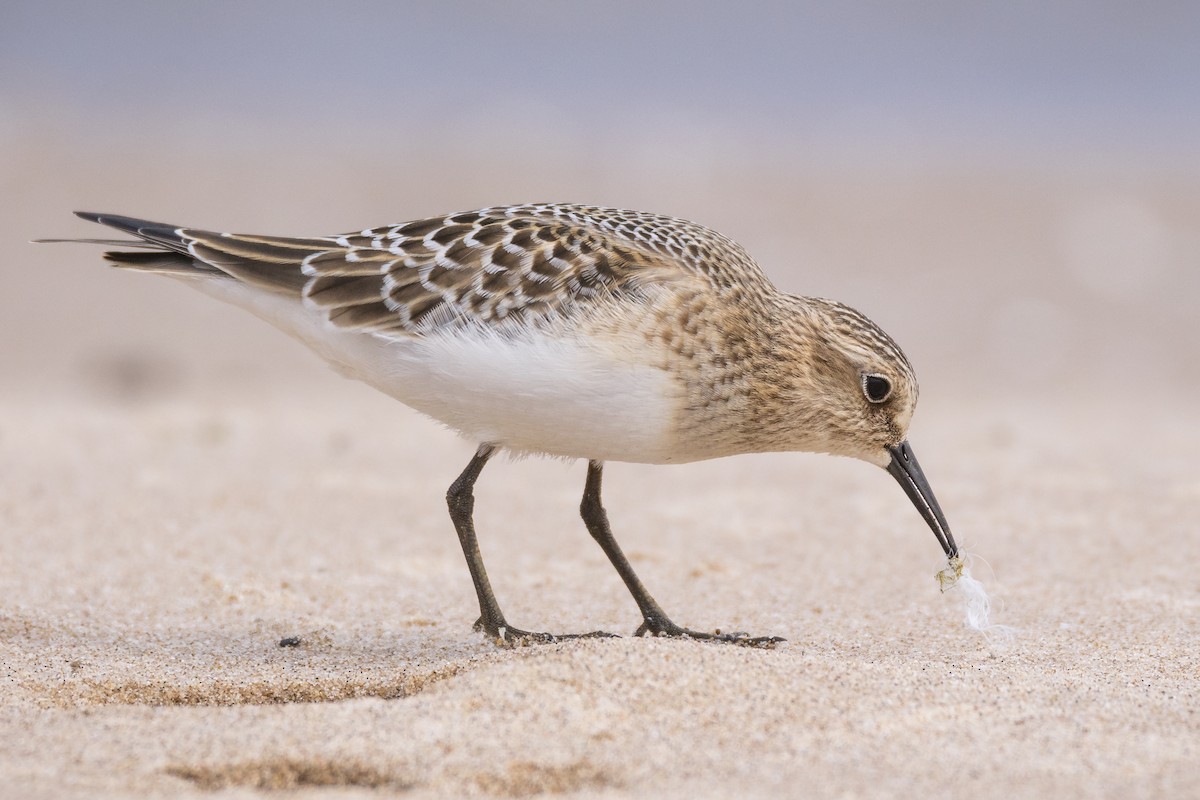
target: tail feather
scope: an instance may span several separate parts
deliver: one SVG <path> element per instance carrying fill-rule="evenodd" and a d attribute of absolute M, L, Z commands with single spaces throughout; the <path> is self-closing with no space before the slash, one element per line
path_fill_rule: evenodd
<path fill-rule="evenodd" d="M 112 251 L 105 253 L 105 259 L 117 267 L 185 276 L 209 275 L 232 278 L 260 288 L 293 296 L 300 296 L 308 279 L 302 272 L 301 262 L 316 249 L 321 250 L 336 246 L 329 240 L 288 239 L 281 237 L 245 237 L 180 227 L 158 222 L 105 213 L 74 212 L 81 218 L 102 224 L 137 237 L 135 241 L 96 240 L 100 243 L 125 248 L 150 248 L 147 253 Z"/>
<path fill-rule="evenodd" d="M 216 276 L 225 275 L 220 270 L 195 258 L 189 251 L 180 228 L 166 224 L 116 215 L 91 212 L 74 212 L 81 218 L 102 224 L 137 237 L 133 240 L 104 239 L 48 240 L 43 241 L 74 241 L 123 248 L 103 253 L 105 260 L 116 267 L 141 271 L 191 277 L 206 274 Z M 141 248 L 131 252 L 126 248 Z"/>
<path fill-rule="evenodd" d="M 160 249 L 161 245 L 152 242 L 140 240 L 107 239 L 93 238 L 42 238 L 31 240 L 32 243 L 41 244 L 67 243 L 99 245 L 113 247 L 122 247 L 156 249 Z"/>
<path fill-rule="evenodd" d="M 238 252 L 223 252 L 197 242 L 196 235 L 205 235 L 221 239 L 222 235 L 188 230 L 177 226 L 113 214 L 76 211 L 77 217 L 105 225 L 137 237 L 132 240 L 108 239 L 41 239 L 37 243 L 86 243 L 123 248 L 103 253 L 105 260 L 118 268 L 188 277 L 206 276 L 232 278 L 274 291 L 299 295 L 307 279 L 299 271 L 297 249 L 278 253 L 284 257 L 255 259 Z M 292 269 L 288 269 L 287 261 L 295 262 Z M 144 250 L 130 252 L 128 248 L 140 248 Z"/>
<path fill-rule="evenodd" d="M 196 276 L 200 274 L 223 275 L 220 271 L 207 266 L 191 257 L 177 253 L 157 250 L 133 252 L 111 251 L 104 253 L 104 259 L 116 267 L 135 270 L 182 276 Z"/>

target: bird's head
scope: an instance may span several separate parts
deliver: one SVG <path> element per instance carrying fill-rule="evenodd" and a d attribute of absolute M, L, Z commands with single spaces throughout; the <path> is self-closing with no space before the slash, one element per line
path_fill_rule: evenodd
<path fill-rule="evenodd" d="M 864 460 L 886 469 L 901 485 L 932 530 L 949 558 L 957 555 L 957 547 L 937 501 L 906 439 L 918 397 L 918 385 L 909 361 L 894 340 L 861 313 L 834 301 L 808 299 L 808 371 L 804 381 L 802 402 L 811 418 L 810 429 L 822 430 L 821 439 L 810 448 Z"/>

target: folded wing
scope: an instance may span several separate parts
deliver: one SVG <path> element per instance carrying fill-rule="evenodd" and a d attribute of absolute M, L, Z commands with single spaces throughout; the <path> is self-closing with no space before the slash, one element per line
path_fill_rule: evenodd
<path fill-rule="evenodd" d="M 131 233 L 157 249 L 137 252 L 108 252 L 105 257 L 118 266 L 177 274 L 196 271 L 227 276 L 265 290 L 290 295 L 324 313 L 331 324 L 339 328 L 401 336 L 421 335 L 453 325 L 541 319 L 572 314 L 604 299 L 640 292 L 648 286 L 676 281 L 706 280 L 721 285 L 725 280 L 716 260 L 705 258 L 711 248 L 730 244 L 711 240 L 718 234 L 682 220 L 613 210 L 568 206 L 521 206 L 466 212 L 336 236 L 301 238 L 219 233 L 103 214 L 79 213 L 82 217 Z"/>

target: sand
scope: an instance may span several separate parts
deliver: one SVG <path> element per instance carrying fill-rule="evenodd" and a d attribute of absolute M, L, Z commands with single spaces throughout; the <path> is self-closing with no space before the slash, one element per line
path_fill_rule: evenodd
<path fill-rule="evenodd" d="M 932 403 L 912 440 L 962 543 L 991 562 L 974 568 L 993 593 L 996 620 L 1022 629 L 1010 646 L 997 648 L 962 624 L 960 609 L 938 592 L 939 549 L 890 477 L 868 465 L 813 456 L 756 456 L 681 467 L 611 466 L 605 493 L 615 529 L 651 590 L 680 624 L 785 636 L 789 644 L 774 650 L 628 637 L 639 620 L 625 590 L 575 516 L 583 466 L 533 460 L 492 464 L 480 480 L 477 507 L 482 546 L 500 598 L 513 624 L 556 631 L 610 630 L 626 636 L 504 650 L 473 631 L 473 593 L 441 497 L 471 447 L 368 389 L 331 379 L 324 391 L 125 402 L 8 399 L 0 410 L 0 547 L 4 555 L 0 612 L 0 794 L 6 797 L 239 796 L 266 787 L 417 797 L 564 795 L 584 797 L 801 796 L 1194 796 L 1200 789 L 1200 635 L 1194 507 L 1200 498 L 1194 429 L 1173 440 L 1167 432 L 1186 415 L 1165 413 L 1142 434 L 1161 443 L 1110 467 L 1123 422 L 1093 437 L 1104 407 L 1073 407 L 1070 414 Z"/>

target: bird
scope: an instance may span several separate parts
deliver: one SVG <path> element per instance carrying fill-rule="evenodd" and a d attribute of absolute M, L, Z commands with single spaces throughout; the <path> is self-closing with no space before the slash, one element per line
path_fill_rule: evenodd
<path fill-rule="evenodd" d="M 250 312 L 300 340 L 344 375 L 363 381 L 477 443 L 475 454 L 446 491 L 447 506 L 470 572 L 480 611 L 474 627 L 502 644 L 528 644 L 612 633 L 552 634 L 513 627 L 502 612 L 484 567 L 473 520 L 474 486 L 486 464 L 498 451 L 585 460 L 588 464 L 580 511 L 583 522 L 627 587 L 643 618 L 634 635 L 669 636 L 772 648 L 781 637 L 683 628 L 674 623 L 643 584 L 614 537 L 600 493 L 606 462 L 673 464 L 762 452 L 813 452 L 851 457 L 882 467 L 899 483 L 951 560 L 959 554 L 951 530 L 906 437 L 919 394 L 913 367 L 896 342 L 865 315 L 838 301 L 780 292 L 742 246 L 710 228 L 672 216 L 588 205 L 541 203 L 483 208 L 328 236 L 296 237 L 223 233 L 104 213 L 76 212 L 77 216 L 130 235 L 131 239 L 52 239 L 105 245 L 104 259 L 115 267 L 167 275 Z"/>

